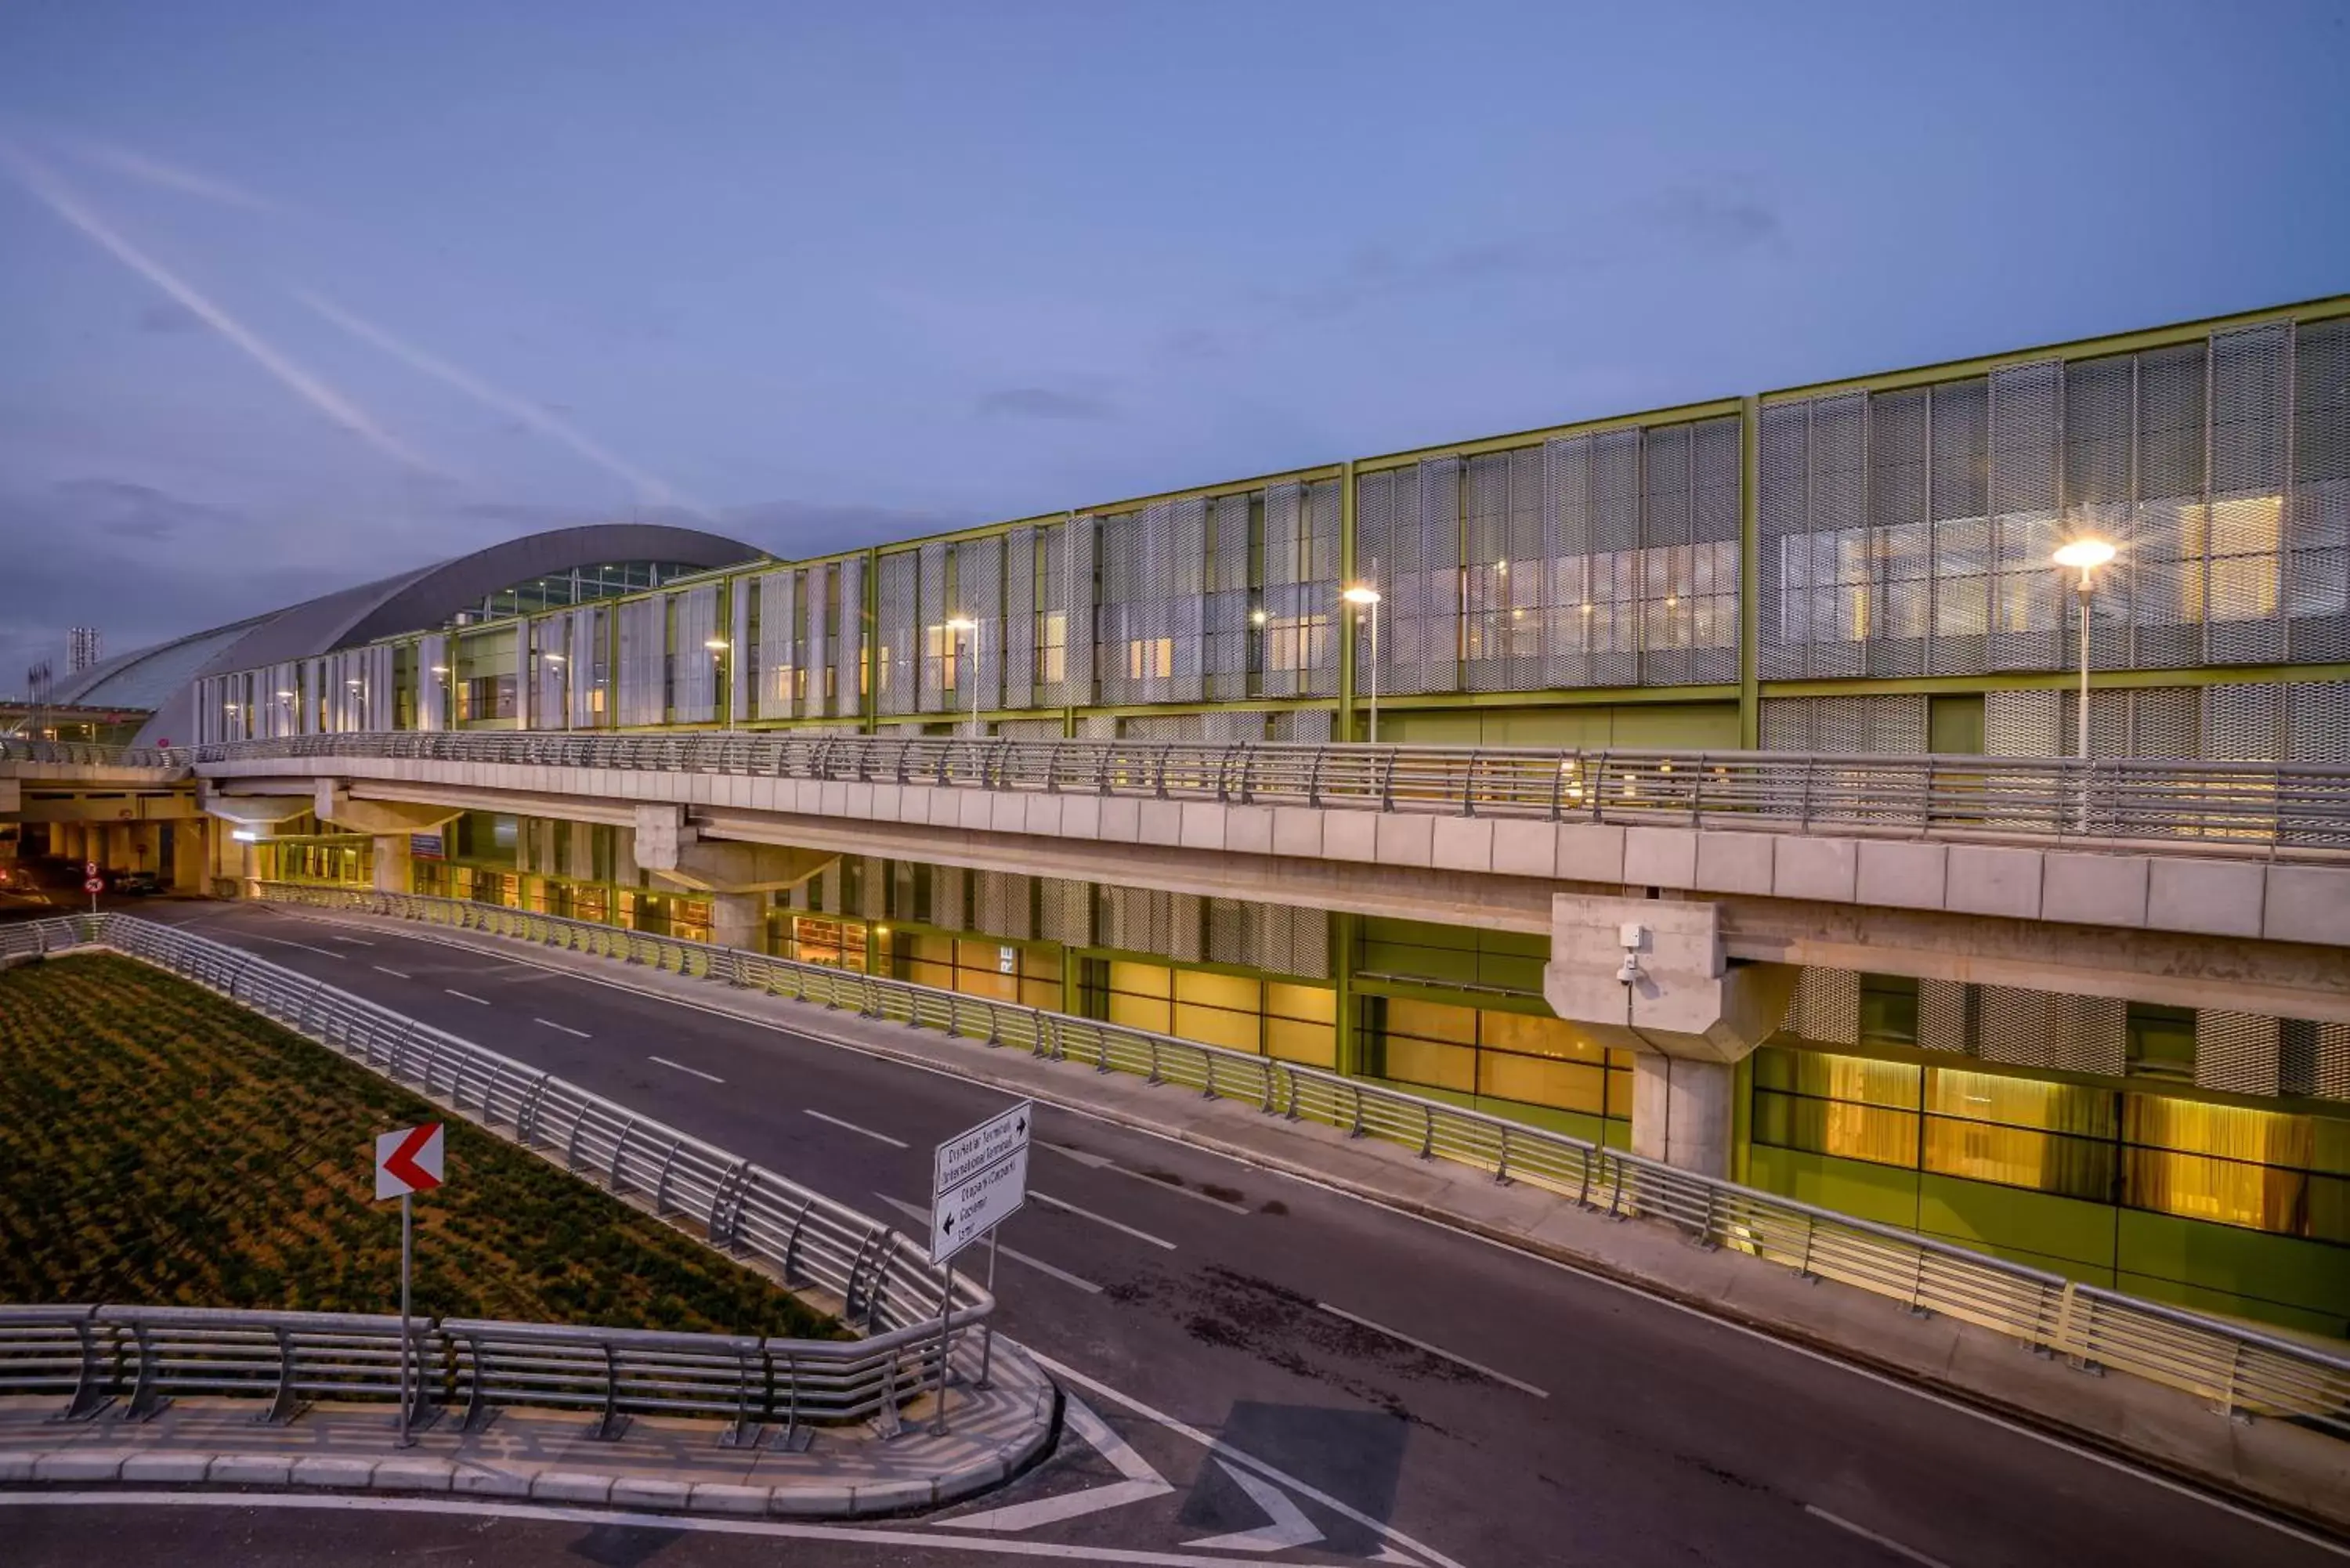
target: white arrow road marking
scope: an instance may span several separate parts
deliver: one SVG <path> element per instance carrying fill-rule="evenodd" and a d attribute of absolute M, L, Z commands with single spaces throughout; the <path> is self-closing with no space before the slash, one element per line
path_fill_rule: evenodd
<path fill-rule="evenodd" d="M 1032 1359 L 1062 1383 L 1076 1385 L 1160 1426 L 1239 1467 L 1243 1467 L 1371 1532 L 1374 1536 L 1399 1548 L 1408 1548 L 1439 1568 L 1462 1568 L 1456 1561 L 1292 1475 L 1238 1449 L 1029 1345 L 1021 1346 Z"/>
<path fill-rule="evenodd" d="M 1214 1461 L 1267 1515 L 1272 1522 L 1255 1529 L 1183 1542 L 1186 1547 L 1255 1552 L 1268 1552 L 1307 1545 L 1325 1538 L 1280 1489 L 1218 1458 Z"/>
<path fill-rule="evenodd" d="M 1071 1397 L 1066 1406 L 1067 1423 L 1125 1479 L 1107 1485 L 937 1522 L 942 1528 L 1015 1532 L 1170 1494 L 1176 1489 L 1080 1400 Z"/>
<path fill-rule="evenodd" d="M 1063 1282 L 1090 1294 L 1102 1294 L 1104 1287 L 1056 1267 L 1042 1260 L 999 1243 L 998 1248 L 1002 1255 Z M 927 1226 L 931 1215 L 928 1210 L 878 1191 L 875 1196 L 910 1217 L 922 1221 Z"/>

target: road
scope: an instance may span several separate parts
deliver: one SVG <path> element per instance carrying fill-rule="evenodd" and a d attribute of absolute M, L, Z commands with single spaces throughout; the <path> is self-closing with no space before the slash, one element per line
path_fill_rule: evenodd
<path fill-rule="evenodd" d="M 1061 1110 L 1040 1107 L 1031 1207 L 1008 1224 L 997 1282 L 1003 1330 L 1054 1365 L 1105 1438 L 1088 1444 L 1075 1428 L 1053 1460 L 1003 1491 L 920 1521 L 761 1533 L 581 1522 L 503 1509 L 469 1514 L 343 1505 L 299 1511 L 235 1501 L 8 1508 L 10 1562 L 66 1565 L 148 1563 L 443 1561 L 979 1565 L 1045 1561 L 1358 1563 L 1367 1560 L 1502 1568 L 1537 1563 L 1939 1564 L 2342 1564 L 2350 1552 L 1924 1394 L 1591 1277 L 1298 1181 Z M 867 1210 L 908 1220 L 926 1197 L 931 1146 L 1009 1103 L 992 1089 L 450 943 L 255 906 L 157 899 L 139 912 L 176 920 L 556 1073 Z M 1066 1504 L 998 1518 L 992 1532 L 955 1521 L 1149 1477 L 1136 1501 L 1054 1520 Z M 1257 1466 L 1209 1450 L 1210 1436 Z"/>

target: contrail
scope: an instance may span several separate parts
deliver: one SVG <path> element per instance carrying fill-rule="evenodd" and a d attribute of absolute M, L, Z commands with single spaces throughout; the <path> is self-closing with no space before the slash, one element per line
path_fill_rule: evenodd
<path fill-rule="evenodd" d="M 55 139 L 57 144 L 84 161 L 164 188 L 226 205 L 259 212 L 275 212 L 277 204 L 236 185 L 177 166 L 118 145 L 74 137 Z"/>
<path fill-rule="evenodd" d="M 258 337 L 202 293 L 132 244 L 79 201 L 71 189 L 19 149 L 0 142 L 0 155 L 27 191 L 72 227 L 220 333 L 296 394 L 337 423 L 398 462 L 425 472 L 438 474 L 441 471 L 399 441 L 352 403 Z"/>
<path fill-rule="evenodd" d="M 640 503 L 669 504 L 708 519 L 708 510 L 685 499 L 663 480 L 632 465 L 536 403 L 505 391 L 354 315 L 312 291 L 296 290 L 297 299 L 356 337 L 421 372 L 448 383 L 484 405 L 504 413 L 563 443 L 589 462 L 633 486 Z"/>

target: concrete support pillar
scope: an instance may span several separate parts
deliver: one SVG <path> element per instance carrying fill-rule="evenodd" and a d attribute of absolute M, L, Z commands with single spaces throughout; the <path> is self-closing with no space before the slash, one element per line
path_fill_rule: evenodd
<path fill-rule="evenodd" d="M 161 862 L 161 825 L 157 822 L 141 821 L 128 826 L 129 857 L 126 863 L 130 868 L 161 874 L 164 868 Z"/>
<path fill-rule="evenodd" d="M 62 858 L 81 860 L 81 832 L 79 825 L 68 822 L 59 822 L 49 825 L 51 853 Z"/>
<path fill-rule="evenodd" d="M 1726 1179 L 1731 1174 L 1732 1130 L 1736 1067 L 1731 1063 L 1643 1052 L 1634 1056 L 1633 1153 L 1709 1177 Z"/>
<path fill-rule="evenodd" d="M 405 893 L 412 891 L 411 846 L 410 836 L 404 833 L 374 836 L 371 842 L 372 887 L 377 892 Z"/>
<path fill-rule="evenodd" d="M 1560 1018 L 1579 1024 L 1596 1043 L 1633 1051 L 1731 1064 L 1743 1057 L 1782 1023 L 1800 970 L 1789 964 L 1730 962 L 1721 926 L 1721 907 L 1715 904 L 1563 894 L 1554 898 L 1551 960 L 1544 968 L 1544 997 Z"/>
<path fill-rule="evenodd" d="M 719 892 L 710 895 L 712 943 L 722 946 L 763 952 L 766 948 L 765 919 L 770 900 L 765 893 Z"/>

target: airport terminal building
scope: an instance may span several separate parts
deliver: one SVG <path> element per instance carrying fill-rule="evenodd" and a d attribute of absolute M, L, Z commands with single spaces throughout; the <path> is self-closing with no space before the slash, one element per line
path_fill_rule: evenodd
<path fill-rule="evenodd" d="M 2350 296 L 2125 335 L 1345 461 L 793 561 L 681 530 L 614 528 L 546 535 L 99 666 L 71 700 L 152 710 L 140 738 L 207 742 L 346 731 L 777 729 L 1280 744 L 1378 740 L 1456 745 L 2064 756 L 2074 750 L 2084 652 L 2091 755 L 2350 763 Z M 1809 968 L 1776 1037 L 1738 1066 L 1734 1173 L 1748 1183 L 2125 1289 L 2340 1336 L 2350 1332 L 2350 1024 Z M 1544 938 L 1061 878 L 844 855 L 788 888 L 709 894 L 639 867 L 627 826 L 473 811 L 414 839 L 355 836 L 299 817 L 244 848 L 243 876 L 399 888 L 730 941 L 1331 1067 L 1614 1143 L 1628 1135 L 1632 1073 L 1544 1001 Z M 2059 545 L 2089 534 L 2116 546 L 2094 585 L 2085 651 Z"/>

